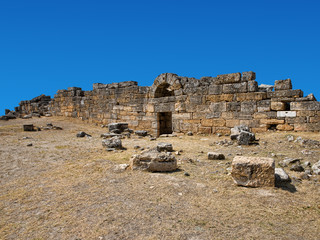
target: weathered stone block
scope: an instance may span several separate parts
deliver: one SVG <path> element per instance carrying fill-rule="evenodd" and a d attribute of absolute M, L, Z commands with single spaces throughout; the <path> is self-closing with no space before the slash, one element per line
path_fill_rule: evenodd
<path fill-rule="evenodd" d="M 178 119 L 185 120 L 192 119 L 191 117 L 191 113 L 175 113 L 177 114 L 172 114 L 172 118 L 174 119 Z"/>
<path fill-rule="evenodd" d="M 234 94 L 236 95 L 236 100 L 239 101 L 245 101 L 252 100 L 259 101 L 267 98 L 267 93 L 261 92 L 249 92 L 251 93 L 245 92 L 247 93 L 238 93 Z"/>
<path fill-rule="evenodd" d="M 284 124 L 284 120 L 274 119 L 261 119 L 260 122 L 262 124 L 272 125 L 271 124 L 273 125 L 278 124 Z"/>
<path fill-rule="evenodd" d="M 233 120 L 226 120 L 226 127 L 228 127 L 232 128 L 240 124 L 240 120 L 236 119 L 231 119 Z"/>
<path fill-rule="evenodd" d="M 316 111 L 320 111 L 320 102 L 310 101 L 308 102 L 291 102 L 290 105 L 290 110 L 301 110 Z"/>
<path fill-rule="evenodd" d="M 247 92 L 247 82 L 243 82 L 241 83 L 225 84 L 223 86 L 223 93 L 240 93 Z"/>
<path fill-rule="evenodd" d="M 208 153 L 207 155 L 209 160 L 224 160 L 225 158 L 224 154 L 215 152 L 208 152 Z"/>
<path fill-rule="evenodd" d="M 239 102 L 228 102 L 226 106 L 227 106 L 226 109 L 228 111 L 233 112 L 237 112 L 241 111 L 241 103 Z"/>
<path fill-rule="evenodd" d="M 210 85 L 209 88 L 209 95 L 218 95 L 222 94 L 222 85 Z"/>
<path fill-rule="evenodd" d="M 243 101 L 245 102 L 241 102 L 241 112 L 252 113 L 256 112 L 257 110 L 257 106 L 255 101 Z"/>
<path fill-rule="evenodd" d="M 295 111 L 279 111 L 278 110 L 277 115 L 278 118 L 283 117 L 291 117 L 289 118 L 295 117 L 297 116 L 297 112 Z"/>
<path fill-rule="evenodd" d="M 258 90 L 258 83 L 255 81 L 248 81 L 248 92 L 257 92 Z"/>
<path fill-rule="evenodd" d="M 287 90 L 292 89 L 292 86 L 291 79 L 288 79 L 284 80 L 276 80 L 275 83 L 274 87 L 275 91 L 282 90 Z"/>
<path fill-rule="evenodd" d="M 286 110 L 286 103 L 282 102 L 273 102 L 272 100 L 271 105 L 271 110 L 279 111 L 283 111 Z"/>
<path fill-rule="evenodd" d="M 294 129 L 295 128 L 291 125 L 287 124 L 278 124 L 276 128 L 277 130 L 284 131 L 290 131 Z"/>
<path fill-rule="evenodd" d="M 234 182 L 238 185 L 249 187 L 274 187 L 275 183 L 275 162 L 272 158 L 254 157 L 250 157 L 236 156 L 232 162 L 232 170 L 231 175 L 233 178 Z"/>
<path fill-rule="evenodd" d="M 241 82 L 242 81 L 252 81 L 256 79 L 256 73 L 251 71 L 247 71 L 249 72 L 242 72 Z"/>
<path fill-rule="evenodd" d="M 227 106 L 226 102 L 220 102 L 216 103 L 211 103 L 209 106 L 210 111 L 213 112 L 221 112 L 226 111 L 226 106 Z"/>
<path fill-rule="evenodd" d="M 212 128 L 210 127 L 199 127 L 198 129 L 199 133 L 206 134 L 211 134 L 212 132 Z"/>
<path fill-rule="evenodd" d="M 241 74 L 239 73 L 230 73 L 232 74 L 228 74 L 218 75 L 217 77 L 216 84 L 220 84 L 233 83 L 237 83 L 241 81 Z"/>
<path fill-rule="evenodd" d="M 303 96 L 303 92 L 302 91 L 298 89 L 299 90 L 280 90 L 273 92 L 267 92 L 267 98 L 279 98 L 288 97 L 292 97 L 296 98 L 301 97 Z"/>

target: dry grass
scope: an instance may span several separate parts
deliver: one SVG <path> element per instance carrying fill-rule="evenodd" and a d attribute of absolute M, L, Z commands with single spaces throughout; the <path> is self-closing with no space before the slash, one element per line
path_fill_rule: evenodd
<path fill-rule="evenodd" d="M 313 163 L 319 159 L 319 149 L 312 149 L 313 155 L 302 155 L 302 147 L 295 143 L 287 143 L 286 138 L 287 133 L 271 133 L 259 134 L 260 146 L 239 147 L 235 146 L 225 147 L 215 145 L 209 146 L 215 141 L 224 139 L 213 136 L 198 136 L 160 139 L 150 142 L 148 138 L 139 139 L 135 137 L 123 140 L 123 144 L 128 150 L 121 152 L 107 152 L 102 148 L 100 135 L 105 129 L 73 119 L 66 120 L 62 118 L 42 118 L 27 120 L 38 126 L 51 122 L 55 125 L 63 127 L 63 131 L 22 132 L 14 129 L 20 129 L 24 121 L 19 119 L 0 123 L 0 132 L 7 135 L 0 135 L 0 182 L 1 186 L 0 203 L 0 239 L 319 239 L 320 231 L 320 215 L 319 178 L 294 182 L 295 191 L 279 188 L 263 188 L 257 189 L 238 187 L 234 185 L 226 170 L 236 154 L 260 156 L 269 156 L 274 153 L 277 162 L 286 156 L 291 157 L 300 157 Z M 184 151 L 178 158 L 190 157 L 195 162 L 179 161 L 180 170 L 172 173 L 125 172 L 116 174 L 113 169 L 116 164 L 127 163 L 131 155 L 141 150 L 134 150 L 133 146 L 138 145 L 145 148 L 154 146 L 161 141 L 172 143 L 175 149 Z M 205 158 L 208 151 L 219 151 L 226 154 L 227 159 L 223 161 L 210 161 Z M 319 134 L 311 133 L 293 133 L 293 135 L 320 140 Z M 76 138 L 75 134 L 81 130 L 91 134 L 93 138 Z M 33 147 L 27 147 L 27 143 L 32 143 Z M 184 172 L 190 173 L 189 177 L 185 176 Z M 31 139 L 23 140 L 26 135 Z M 297 174 L 290 172 L 292 176 Z"/>

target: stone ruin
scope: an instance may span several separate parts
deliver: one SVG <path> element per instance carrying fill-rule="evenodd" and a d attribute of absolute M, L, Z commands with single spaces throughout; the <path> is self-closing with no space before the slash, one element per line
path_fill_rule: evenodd
<path fill-rule="evenodd" d="M 59 90 L 52 100 L 49 96 L 42 95 L 29 101 L 20 101 L 20 106 L 15 108 L 15 114 L 21 117 L 35 113 L 42 115 L 66 116 L 103 124 L 118 122 L 127 122 L 131 130 L 143 129 L 156 136 L 178 132 L 186 133 L 190 132 L 208 134 L 218 133 L 223 134 L 229 134 L 232 127 L 239 125 L 247 125 L 253 133 L 264 132 L 270 129 L 284 131 L 320 131 L 320 104 L 312 94 L 305 97 L 300 89 L 294 90 L 290 79 L 275 81 L 274 86 L 266 85 L 257 85 L 255 72 L 248 72 L 219 75 L 215 77 L 203 77 L 199 79 L 183 77 L 170 73 L 161 74 L 155 79 L 153 85 L 149 87 L 138 86 L 137 82 L 131 81 L 108 84 L 95 83 L 92 91 L 85 91 L 77 87 L 72 87 L 65 90 Z"/>

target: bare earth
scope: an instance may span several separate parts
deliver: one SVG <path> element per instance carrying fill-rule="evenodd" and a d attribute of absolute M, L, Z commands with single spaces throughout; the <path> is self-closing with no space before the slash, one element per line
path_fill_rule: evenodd
<path fill-rule="evenodd" d="M 166 138 L 159 138 L 155 141 L 150 141 L 148 137 L 124 139 L 122 145 L 128 149 L 121 152 L 108 152 L 102 147 L 100 134 L 107 132 L 106 129 L 74 119 L 44 117 L 40 119 L 0 121 L 0 239 L 95 239 L 99 240 L 120 239 L 310 239 L 320 239 L 320 177 L 316 176 L 309 180 L 294 180 L 292 184 L 281 188 L 247 188 L 235 186 L 227 169 L 236 154 L 246 156 L 273 156 L 277 163 L 285 157 L 300 157 L 313 164 L 320 159 L 320 149 L 307 148 L 312 154 L 302 154 L 304 148 L 297 143 L 288 142 L 286 136 L 290 134 L 320 141 L 320 133 L 298 133 L 272 132 L 256 135 L 260 140 L 260 145 L 242 147 L 234 146 L 220 146 L 212 143 L 230 138 L 214 136 L 186 136 Z M 171 142 L 175 150 L 183 150 L 179 158 L 179 171 L 171 173 L 155 173 L 126 170 L 120 173 L 114 171 L 115 166 L 122 163 L 127 163 L 131 155 L 142 151 L 134 149 L 135 144 L 145 148 L 155 146 L 159 142 Z M 31 123 L 37 126 L 44 126 L 49 122 L 64 129 L 34 132 L 22 132 L 22 124 Z M 219 161 L 206 159 L 208 151 L 216 151 L 224 153 L 227 159 Z M 86 131 L 93 138 L 75 138 L 78 131 Z M 291 177 L 300 175 L 285 168 Z M 191 175 L 186 177 L 185 171 Z M 29 142 L 34 145 L 28 147 Z M 187 157 L 193 161 L 186 161 Z"/>

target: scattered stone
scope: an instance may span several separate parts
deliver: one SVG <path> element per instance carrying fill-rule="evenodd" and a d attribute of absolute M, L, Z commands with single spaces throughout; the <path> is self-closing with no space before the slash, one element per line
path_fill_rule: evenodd
<path fill-rule="evenodd" d="M 291 166 L 290 170 L 293 171 L 299 172 L 303 172 L 304 170 L 304 169 L 300 164 L 296 164 L 296 165 Z"/>
<path fill-rule="evenodd" d="M 186 176 L 190 176 L 190 175 L 188 172 L 184 172 L 185 177 Z"/>
<path fill-rule="evenodd" d="M 124 172 L 129 166 L 129 164 L 118 164 L 120 165 L 116 165 L 113 170 L 113 171 L 117 173 Z"/>
<path fill-rule="evenodd" d="M 232 170 L 231 174 L 235 183 L 238 185 L 250 187 L 258 187 L 271 186 L 271 187 L 275 185 L 275 163 L 272 158 L 258 157 L 249 157 L 235 156 L 232 162 Z"/>
<path fill-rule="evenodd" d="M 278 183 L 287 182 L 291 182 L 291 180 L 288 174 L 281 168 L 275 168 L 275 182 Z"/>
<path fill-rule="evenodd" d="M 135 134 L 139 136 L 142 136 L 143 137 L 148 135 L 148 132 L 144 130 L 138 130 L 134 132 L 136 133 Z"/>
<path fill-rule="evenodd" d="M 122 143 L 121 139 L 120 139 L 116 137 L 113 138 L 102 140 L 102 146 L 107 148 L 122 149 L 123 149 L 122 144 Z"/>
<path fill-rule="evenodd" d="M 283 167 L 286 167 L 293 164 L 299 165 L 301 160 L 303 159 L 300 158 L 285 158 L 285 159 L 279 162 L 279 165 Z"/>
<path fill-rule="evenodd" d="M 313 151 L 306 149 L 305 149 L 301 151 L 302 154 L 306 155 L 310 155 L 314 152 Z"/>
<path fill-rule="evenodd" d="M 231 129 L 231 136 L 230 134 L 231 140 L 237 140 L 238 144 L 241 145 L 248 145 L 254 143 L 256 139 L 255 138 L 255 134 L 250 132 L 249 127 L 245 125 L 238 125 L 240 126 L 235 126 L 235 127 Z"/>
<path fill-rule="evenodd" d="M 251 143 L 255 141 L 255 134 L 250 132 L 244 131 L 242 131 L 237 138 L 239 146 L 240 145 L 249 145 Z"/>
<path fill-rule="evenodd" d="M 319 161 L 315 163 L 312 167 L 312 171 L 314 175 L 320 175 L 320 159 Z"/>
<path fill-rule="evenodd" d="M 27 124 L 23 125 L 23 130 L 26 131 L 35 131 L 33 124 Z"/>
<path fill-rule="evenodd" d="M 150 140 L 151 141 L 155 141 L 157 139 L 155 137 L 151 137 Z"/>
<path fill-rule="evenodd" d="M 177 169 L 177 161 L 175 157 L 170 153 L 164 152 L 159 152 L 155 149 L 151 149 L 153 150 L 146 150 L 139 155 L 133 155 L 130 159 L 130 166 L 132 170 L 145 170 L 153 172 L 168 172 L 173 171 Z"/>
<path fill-rule="evenodd" d="M 220 133 L 215 134 L 219 137 L 221 137 L 223 135 Z"/>
<path fill-rule="evenodd" d="M 33 145 L 34 144 L 31 143 L 27 144 L 28 147 L 33 146 Z"/>
<path fill-rule="evenodd" d="M 120 133 L 124 132 L 126 128 L 127 130 L 128 128 L 128 123 L 123 123 L 123 122 L 121 123 L 112 123 L 108 124 L 109 133 L 110 132 L 111 132 L 116 129 L 120 131 Z"/>
<path fill-rule="evenodd" d="M 193 132 L 189 131 L 188 133 L 187 131 L 187 136 L 193 136 Z"/>
<path fill-rule="evenodd" d="M 52 117 L 52 114 L 51 113 L 47 113 L 43 116 L 48 117 Z"/>
<path fill-rule="evenodd" d="M 299 177 L 301 178 L 299 179 L 305 180 L 309 180 L 311 176 L 311 175 L 307 173 L 309 172 L 303 172 L 301 173 L 300 173 Z"/>
<path fill-rule="evenodd" d="M 311 167 L 311 163 L 308 161 L 305 162 L 301 165 L 305 168 L 310 168 Z"/>
<path fill-rule="evenodd" d="M 30 114 L 23 116 L 22 119 L 28 119 L 32 118 L 32 114 Z"/>
<path fill-rule="evenodd" d="M 207 155 L 209 160 L 224 160 L 225 158 L 224 154 L 215 152 L 208 152 L 208 153 Z"/>
<path fill-rule="evenodd" d="M 117 149 L 113 148 L 106 148 L 106 151 L 111 152 L 111 151 L 115 151 Z"/>
<path fill-rule="evenodd" d="M 80 138 L 87 137 L 85 136 L 90 137 L 92 136 L 82 131 L 81 131 L 75 135 L 77 136 L 76 137 Z"/>
<path fill-rule="evenodd" d="M 123 138 L 123 135 L 122 134 L 110 133 L 103 133 L 105 134 L 101 134 L 100 137 L 105 139 L 110 138 L 116 137 L 121 138 Z"/>
<path fill-rule="evenodd" d="M 173 149 L 172 144 L 168 143 L 165 143 L 161 142 L 163 143 L 158 143 L 157 148 L 158 151 L 161 152 L 169 152 L 173 151 Z"/>
<path fill-rule="evenodd" d="M 136 146 L 135 144 L 134 149 L 139 149 L 141 147 L 137 145 Z"/>
<path fill-rule="evenodd" d="M 292 135 L 288 135 L 287 138 L 288 142 L 290 142 L 294 141 L 294 136 Z"/>

